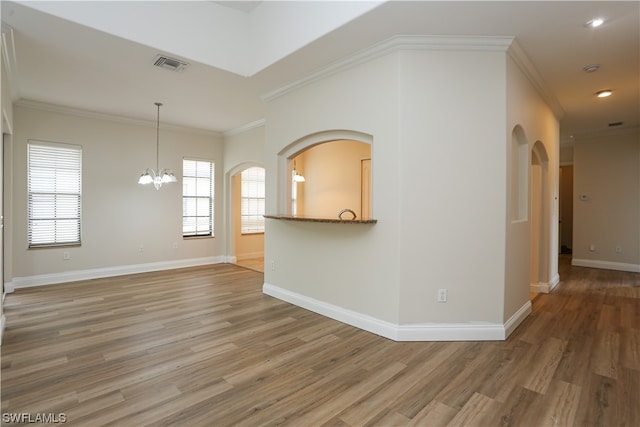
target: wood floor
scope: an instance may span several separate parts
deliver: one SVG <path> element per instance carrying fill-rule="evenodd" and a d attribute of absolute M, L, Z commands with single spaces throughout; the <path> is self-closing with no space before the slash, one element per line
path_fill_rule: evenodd
<path fill-rule="evenodd" d="M 264 277 L 257 272 L 229 264 L 145 274 L 18 290 L 5 299 L 7 327 L 2 348 L 2 417 L 6 425 L 10 414 L 63 414 L 68 426 L 248 426 L 271 425 L 319 426 L 446 426 L 640 426 L 640 274 L 572 267 L 562 263 L 560 286 L 552 293 L 535 297 L 532 314 L 505 342 L 394 342 L 303 310 L 260 293 Z"/>
<path fill-rule="evenodd" d="M 235 263 L 236 265 L 260 272 L 264 273 L 264 266 L 265 266 L 263 257 L 256 257 L 254 258 L 239 259 Z"/>

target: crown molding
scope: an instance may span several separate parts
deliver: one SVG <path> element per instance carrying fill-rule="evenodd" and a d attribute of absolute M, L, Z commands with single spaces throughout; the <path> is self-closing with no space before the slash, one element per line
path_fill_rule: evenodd
<path fill-rule="evenodd" d="M 266 93 L 262 96 L 263 102 L 269 102 L 288 93 L 333 75 L 394 52 L 405 50 L 424 51 L 439 51 L 443 50 L 456 51 L 506 51 L 513 41 L 513 37 L 489 36 L 438 36 L 416 35 L 398 35 L 392 37 L 331 64 L 292 83 Z"/>
<path fill-rule="evenodd" d="M 59 105 L 24 99 L 20 99 L 14 105 L 20 107 L 80 117 L 108 121 L 125 124 L 148 127 L 156 127 L 158 122 L 149 120 L 138 119 L 99 112 L 85 110 Z M 224 137 L 221 132 L 164 123 L 159 123 L 162 129 L 192 133 L 219 138 Z"/>
<path fill-rule="evenodd" d="M 9 84 L 9 90 L 11 100 L 16 100 L 18 96 L 19 90 L 18 70 L 16 53 L 14 32 L 13 28 L 3 22 L 1 26 L 2 59 L 4 64 L 3 72 L 7 72 L 7 80 Z"/>
<path fill-rule="evenodd" d="M 528 57 L 517 41 L 514 38 L 506 53 L 513 59 L 516 64 L 523 72 L 532 84 L 536 90 L 549 106 L 558 120 L 562 119 L 565 113 L 565 112 L 560 103 L 553 93 L 550 91 L 534 65 Z"/>
<path fill-rule="evenodd" d="M 267 120 L 263 118 L 243 125 L 233 129 L 224 132 L 223 135 L 226 137 L 232 136 L 246 132 L 253 129 L 265 126 Z"/>

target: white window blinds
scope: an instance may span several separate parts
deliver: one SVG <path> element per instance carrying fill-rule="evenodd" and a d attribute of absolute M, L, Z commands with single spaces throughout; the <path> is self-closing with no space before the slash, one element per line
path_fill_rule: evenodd
<path fill-rule="evenodd" d="M 183 237 L 208 236 L 214 236 L 214 164 L 208 161 L 183 159 Z"/>
<path fill-rule="evenodd" d="M 264 232 L 265 194 L 265 172 L 264 168 L 256 167 L 252 167 L 241 172 L 241 233 L 245 234 L 254 233 L 260 233 Z"/>
<path fill-rule="evenodd" d="M 81 243 L 81 211 L 82 151 L 81 146 L 32 141 L 28 145 L 27 161 L 28 179 L 28 247 L 34 247 L 64 245 L 75 245 Z"/>

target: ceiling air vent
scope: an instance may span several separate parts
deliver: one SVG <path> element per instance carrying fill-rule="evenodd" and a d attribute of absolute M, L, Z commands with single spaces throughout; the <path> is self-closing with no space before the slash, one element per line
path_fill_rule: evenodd
<path fill-rule="evenodd" d="M 155 59 L 154 64 L 155 66 L 177 72 L 183 71 L 189 64 L 180 60 L 162 55 L 158 55 Z"/>

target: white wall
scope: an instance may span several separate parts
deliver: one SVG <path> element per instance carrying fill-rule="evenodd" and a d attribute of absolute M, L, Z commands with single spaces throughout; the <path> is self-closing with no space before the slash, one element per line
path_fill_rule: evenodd
<path fill-rule="evenodd" d="M 294 293 L 392 323 L 398 323 L 398 294 L 399 264 L 398 243 L 399 183 L 397 171 L 398 164 L 397 83 L 397 55 L 389 55 L 321 80 L 268 101 L 265 157 L 267 176 L 267 213 L 278 213 L 278 153 L 294 141 L 319 131 L 344 129 L 374 135 L 372 146 L 372 167 L 373 175 L 372 216 L 378 220 L 377 225 L 298 223 L 267 219 L 265 242 L 266 283 Z M 272 261 L 276 269 L 270 268 Z"/>
<path fill-rule="evenodd" d="M 550 209 L 547 216 L 547 237 L 546 264 L 548 268 L 546 275 L 547 286 L 551 287 L 558 280 L 557 271 L 557 231 L 558 213 L 557 198 L 558 194 L 557 175 L 559 168 L 559 123 L 551 110 L 541 97 L 525 74 L 512 57 L 508 55 L 507 62 L 507 121 L 505 130 L 509 141 L 507 145 L 507 170 L 510 177 L 512 169 L 517 167 L 516 162 L 517 156 L 512 154 L 511 133 L 517 125 L 523 130 L 528 149 L 528 155 L 524 166 L 527 170 L 525 176 L 529 175 L 528 170 L 531 163 L 531 151 L 537 140 L 544 145 L 548 158 L 548 188 L 546 192 L 547 204 Z M 518 220 L 510 211 L 506 212 L 505 290 L 504 299 L 504 320 L 506 320 L 524 305 L 530 298 L 530 213 L 530 198 L 528 181 L 524 186 L 527 204 L 524 217 Z M 507 188 L 509 206 L 514 202 L 510 199 L 518 197 L 512 179 Z"/>
<path fill-rule="evenodd" d="M 0 101 L 0 137 L 4 140 L 0 146 L 1 151 L 0 156 L 0 187 L 3 191 L 0 202 L 0 214 L 3 215 L 3 224 L 10 224 L 11 218 L 6 212 L 9 210 L 6 198 L 5 186 L 10 185 L 12 181 L 5 178 L 6 174 L 11 172 L 12 163 L 6 156 L 11 153 L 11 140 L 10 136 L 5 139 L 3 134 L 10 134 L 12 130 L 13 116 L 11 98 L 10 100 L 9 80 L 5 60 L 4 49 L 6 45 L 3 43 L 0 49 L 0 92 L 1 96 Z M 11 274 L 11 267 L 6 265 L 7 260 L 11 261 L 11 234 L 10 230 L 2 229 L 0 239 L 0 264 L 0 278 L 3 284 L 3 292 L 6 291 L 4 285 L 7 275 Z M 5 317 L 3 313 L 4 293 L 0 301 L 0 342 L 1 344 L 5 326 Z"/>
<path fill-rule="evenodd" d="M 233 261 L 237 258 L 258 256 L 257 252 L 264 254 L 264 235 L 259 236 L 251 235 L 242 237 L 239 233 L 240 226 L 238 217 L 234 209 L 234 203 L 239 201 L 234 199 L 233 176 L 239 173 L 246 168 L 254 166 L 264 167 L 265 135 L 265 128 L 264 123 L 258 123 L 248 128 L 232 132 L 225 135 L 224 142 L 224 182 L 225 193 L 224 226 L 226 231 L 225 254 L 227 261 Z"/>
<path fill-rule="evenodd" d="M 23 280 L 36 276 L 53 280 L 50 276 L 77 271 L 104 269 L 103 274 L 108 275 L 109 270 L 121 266 L 188 264 L 188 260 L 213 261 L 215 257 L 224 254 L 224 233 L 222 203 L 215 206 L 215 238 L 182 239 L 182 194 L 181 177 L 183 156 L 216 161 L 216 197 L 223 201 L 223 145 L 220 137 L 210 134 L 181 130 L 161 125 L 160 132 L 160 167 L 173 169 L 180 182 L 167 185 L 157 192 L 152 186 L 137 185 L 137 178 L 146 167 L 155 167 L 155 149 L 156 135 L 155 122 L 143 123 L 111 120 L 57 112 L 26 106 L 17 106 L 14 110 L 15 129 L 13 157 L 14 170 L 13 177 L 13 278 L 17 285 Z M 29 139 L 82 145 L 83 151 L 82 244 L 78 247 L 31 249 L 27 248 L 26 147 Z M 69 251 L 70 260 L 63 260 L 63 251 Z"/>
<path fill-rule="evenodd" d="M 13 256 L 12 249 L 13 245 L 12 221 L 13 216 L 11 208 L 12 204 L 11 195 L 11 191 L 13 179 L 12 175 L 13 167 L 12 154 L 13 148 L 12 135 L 9 135 L 4 142 L 4 155 L 3 174 L 2 178 L 3 184 L 3 210 L 4 220 L 3 243 L 4 260 L 3 271 L 5 282 L 10 282 L 12 275 L 12 260 Z M 12 101 L 10 97 L 10 88 L 9 74 L 7 70 L 8 65 L 5 62 L 5 57 L 3 54 L 1 58 L 2 64 L 1 71 L 1 112 L 0 123 L 2 123 L 2 135 L 13 133 L 13 108 Z"/>
<path fill-rule="evenodd" d="M 401 139 L 401 156 L 399 165 L 401 208 L 398 225 L 401 231 L 400 254 L 400 323 L 438 322 L 442 323 L 501 322 L 504 247 L 505 177 L 505 79 L 504 52 L 437 51 L 433 52 L 402 52 L 400 65 Z M 437 303 L 438 289 L 448 289 L 448 303 Z"/>
<path fill-rule="evenodd" d="M 506 265 L 507 160 L 511 131 L 506 123 L 520 119 L 519 115 L 507 116 L 507 91 L 514 86 L 524 86 L 524 93 L 532 89 L 530 83 L 516 79 L 507 85 L 507 43 L 502 50 L 495 45 L 490 48 L 434 49 L 399 49 L 292 90 L 268 100 L 266 163 L 268 174 L 268 211 L 280 213 L 277 202 L 287 182 L 278 187 L 278 153 L 291 153 L 291 144 L 313 133 L 342 129 L 358 131 L 372 135 L 373 205 L 372 216 L 379 221 L 373 226 L 303 223 L 269 219 L 266 240 L 267 265 L 265 291 L 383 335 L 403 339 L 497 339 L 496 330 L 505 333 L 507 320 L 518 312 L 525 313 L 513 323 L 523 320 L 528 304 L 517 296 L 518 310 L 505 309 Z M 542 134 L 554 143 L 557 121 L 534 117 L 537 111 L 526 111 L 525 118 L 544 130 Z M 448 303 L 437 303 L 438 289 L 448 289 Z M 528 101 L 532 95 L 518 92 L 510 98 L 518 102 Z M 529 242 L 527 235 L 517 244 L 526 248 Z"/>
<path fill-rule="evenodd" d="M 640 272 L 640 130 L 636 128 L 617 131 L 589 137 L 577 136 L 574 146 L 574 216 L 573 261 L 574 265 Z M 620 246 L 622 252 L 616 253 L 616 246 Z M 593 244 L 595 248 L 592 252 L 589 248 Z M 587 200 L 582 200 L 580 196 L 585 196 Z"/>
<path fill-rule="evenodd" d="M 264 123 L 260 123 L 255 126 L 245 130 L 225 134 L 224 139 L 224 167 L 225 173 L 245 163 L 252 163 L 260 165 L 264 164 L 265 140 L 265 128 Z"/>

